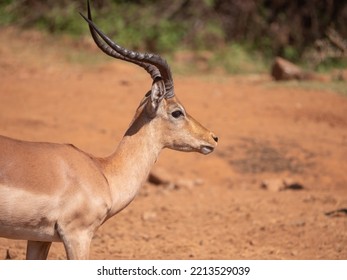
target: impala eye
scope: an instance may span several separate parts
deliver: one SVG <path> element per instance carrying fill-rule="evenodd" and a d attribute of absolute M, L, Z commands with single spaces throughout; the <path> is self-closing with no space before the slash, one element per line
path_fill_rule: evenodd
<path fill-rule="evenodd" d="M 177 111 L 173 111 L 171 114 L 173 117 L 177 119 L 178 118 L 185 115 L 183 113 L 181 110 L 175 110 Z"/>

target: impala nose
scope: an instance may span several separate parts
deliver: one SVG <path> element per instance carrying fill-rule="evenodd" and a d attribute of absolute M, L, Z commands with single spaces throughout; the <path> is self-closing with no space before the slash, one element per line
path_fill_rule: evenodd
<path fill-rule="evenodd" d="M 212 133 L 212 137 L 217 144 L 218 141 L 218 137 Z"/>

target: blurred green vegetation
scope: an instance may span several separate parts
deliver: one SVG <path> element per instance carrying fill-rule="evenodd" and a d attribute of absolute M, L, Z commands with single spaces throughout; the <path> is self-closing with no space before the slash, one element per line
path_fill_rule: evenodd
<path fill-rule="evenodd" d="M 342 81 L 334 80 L 328 83 L 324 82 L 314 81 L 298 81 L 293 80 L 289 81 L 285 81 L 280 83 L 270 83 L 269 82 L 268 87 L 273 88 L 282 87 L 294 88 L 317 91 L 323 91 L 342 94 L 343 95 L 347 97 L 347 83 L 346 81 Z"/>
<path fill-rule="evenodd" d="M 91 1 L 93 17 L 98 26 L 107 34 L 121 45 L 133 50 L 157 52 L 168 54 L 183 50 L 198 51 L 209 51 L 214 54 L 209 60 L 210 66 L 221 65 L 229 72 L 262 72 L 275 56 L 281 56 L 316 70 L 324 71 L 338 67 L 347 67 L 346 54 L 338 44 L 331 43 L 329 32 L 333 29 L 336 38 L 345 44 L 347 35 L 347 1 L 329 0 L 296 1 L 286 0 L 174 0 L 170 1 L 158 0 L 96 0 Z M 79 15 L 78 11 L 86 14 L 86 0 L 0 0 L 0 25 L 16 25 L 22 28 L 36 28 L 54 34 L 69 34 L 78 38 L 89 33 L 88 26 Z"/>

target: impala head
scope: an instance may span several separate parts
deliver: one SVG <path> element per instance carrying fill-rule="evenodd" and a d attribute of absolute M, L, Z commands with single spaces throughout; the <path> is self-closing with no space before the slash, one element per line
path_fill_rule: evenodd
<path fill-rule="evenodd" d="M 128 50 L 120 46 L 105 35 L 93 22 L 90 9 L 89 0 L 88 1 L 88 18 L 81 14 L 84 19 L 88 22 L 91 34 L 96 44 L 103 52 L 112 57 L 133 63 L 145 69 L 150 75 L 153 81 L 151 90 L 145 96 L 138 109 L 132 126 L 127 133 L 132 133 L 143 125 L 151 122 L 155 123 L 159 128 L 155 136 L 160 138 L 164 147 L 187 152 L 196 151 L 205 154 L 212 152 L 217 145 L 218 139 L 212 132 L 208 130 L 190 116 L 182 105 L 175 96 L 173 80 L 170 68 L 165 59 L 156 54 L 141 53 Z"/>

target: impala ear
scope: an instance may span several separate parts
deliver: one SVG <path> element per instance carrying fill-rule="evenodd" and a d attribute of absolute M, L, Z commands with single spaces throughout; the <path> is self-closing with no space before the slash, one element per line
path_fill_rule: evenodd
<path fill-rule="evenodd" d="M 166 92 L 165 85 L 162 79 L 160 78 L 156 78 L 153 82 L 151 90 L 150 100 L 151 104 L 150 105 L 152 113 L 156 113 L 161 101 L 162 101 L 164 97 Z"/>

